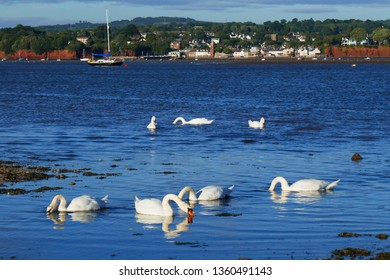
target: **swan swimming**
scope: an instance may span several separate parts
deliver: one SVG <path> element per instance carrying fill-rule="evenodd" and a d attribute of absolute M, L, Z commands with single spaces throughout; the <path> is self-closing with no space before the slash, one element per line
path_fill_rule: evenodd
<path fill-rule="evenodd" d="M 323 180 L 313 179 L 303 179 L 293 183 L 290 187 L 286 179 L 282 177 L 277 177 L 272 180 L 269 190 L 273 191 L 277 184 L 280 183 L 282 191 L 295 191 L 299 192 L 300 191 L 324 191 L 331 190 L 337 185 L 340 180 L 340 179 L 332 182 L 328 182 Z"/>
<path fill-rule="evenodd" d="M 148 125 L 147 128 L 150 130 L 155 130 L 157 127 L 156 117 L 154 116 L 152 116 L 151 121 Z"/>
<path fill-rule="evenodd" d="M 223 199 L 227 197 L 232 193 L 234 186 L 235 185 L 233 185 L 229 187 L 213 186 L 207 186 L 201 189 L 197 192 L 195 193 L 194 189 L 192 187 L 188 186 L 184 187 L 180 192 L 178 196 L 181 200 L 185 194 L 189 192 L 189 200 L 195 201 L 199 200 L 200 201 L 209 201 Z"/>
<path fill-rule="evenodd" d="M 261 121 L 256 121 L 248 120 L 249 127 L 254 128 L 258 128 L 262 129 L 264 128 L 265 120 L 263 116 L 260 120 Z"/>
<path fill-rule="evenodd" d="M 175 194 L 168 194 L 164 196 L 162 201 L 158 199 L 152 198 L 140 199 L 135 195 L 135 206 L 136 212 L 140 214 L 160 216 L 173 216 L 174 214 L 173 210 L 169 203 L 170 201 L 174 201 L 179 207 L 182 211 L 186 212 L 190 216 L 194 216 L 192 209 L 189 205 L 182 200 Z"/>
<path fill-rule="evenodd" d="M 51 213 L 55 211 L 64 212 L 69 212 L 90 211 L 94 211 L 99 210 L 106 207 L 106 205 L 108 202 L 108 194 L 100 200 L 98 200 L 87 195 L 84 195 L 74 198 L 67 207 L 67 201 L 63 195 L 60 194 L 55 196 L 49 206 L 47 207 L 46 212 Z"/>
<path fill-rule="evenodd" d="M 181 121 L 181 125 L 187 125 L 185 124 L 194 125 L 205 125 L 213 123 L 213 120 L 209 120 L 205 118 L 196 118 L 189 120 L 191 121 L 187 121 L 182 117 L 178 117 L 174 120 L 173 124 L 175 124 L 180 121 Z"/>

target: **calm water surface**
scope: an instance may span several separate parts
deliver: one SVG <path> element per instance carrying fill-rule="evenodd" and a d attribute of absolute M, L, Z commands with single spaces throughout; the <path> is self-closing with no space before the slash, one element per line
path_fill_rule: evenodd
<path fill-rule="evenodd" d="M 36 165 L 75 170 L 85 169 L 101 175 L 85 176 L 81 173 L 67 172 L 67 178 L 31 182 L 5 183 L 1 188 L 21 188 L 32 190 L 44 186 L 63 188 L 59 190 L 21 195 L 0 195 L 0 259 L 236 259 L 241 258 L 264 259 L 313 259 L 330 257 L 333 250 L 348 247 L 358 247 L 373 251 L 390 251 L 390 241 L 374 238 L 377 233 L 389 234 L 390 215 L 390 159 L 389 154 L 390 64 L 360 64 L 353 68 L 349 64 L 241 65 L 202 63 L 144 63 L 130 62 L 128 67 L 110 68 L 94 68 L 82 63 L 15 63 L 1 62 L 0 67 L 0 159 L 19 162 L 27 166 Z M 225 186 L 236 185 L 231 199 L 217 202 L 197 204 L 194 209 L 196 216 L 192 224 L 188 224 L 185 215 L 174 208 L 177 215 L 172 219 L 148 218 L 135 215 L 134 196 L 162 198 L 166 193 L 177 193 L 187 184 L 197 189 L 212 184 Z M 53 196 L 59 193 L 70 199 L 85 193 L 99 198 L 109 194 L 109 209 L 94 213 L 55 215 L 48 216 L 45 211 Z M 290 183 L 303 178 L 342 180 L 333 192 L 324 194 L 270 193 L 268 187 L 275 176 L 284 176 Z M 205 117 L 216 120 L 209 126 L 195 127 L 171 125 L 178 115 L 186 118 Z M 248 128 L 247 120 L 266 118 L 266 127 L 262 131 Z M 157 116 L 158 128 L 154 133 L 145 129 L 152 115 Z M 345 231 L 362 234 L 356 238 L 342 238 L 337 235 Z M 363 156 L 362 162 L 352 162 L 351 156 L 357 152 Z"/>

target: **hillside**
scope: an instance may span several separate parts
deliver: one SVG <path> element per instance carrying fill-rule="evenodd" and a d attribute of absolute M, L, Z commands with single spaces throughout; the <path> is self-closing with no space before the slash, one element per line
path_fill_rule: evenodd
<path fill-rule="evenodd" d="M 160 25 L 173 24 L 183 24 L 181 25 L 191 24 L 205 23 L 194 19 L 189 18 L 177 17 L 166 17 L 160 16 L 162 17 L 138 17 L 131 20 L 122 20 L 112 21 L 110 24 L 111 27 L 117 28 L 121 28 L 131 24 L 138 26 Z M 85 21 L 80 21 L 80 22 L 72 24 L 38 26 L 39 29 L 44 30 L 50 31 L 73 30 L 77 30 L 94 29 L 101 25 L 105 25 L 105 22 L 97 23 L 93 23 Z"/>

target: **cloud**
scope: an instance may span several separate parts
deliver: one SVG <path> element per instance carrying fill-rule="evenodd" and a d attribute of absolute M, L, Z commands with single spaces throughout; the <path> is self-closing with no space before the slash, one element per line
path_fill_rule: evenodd
<path fill-rule="evenodd" d="M 112 5 L 127 5 L 169 8 L 177 10 L 192 8 L 199 10 L 216 9 L 228 9 L 244 7 L 258 7 L 266 5 L 269 6 L 287 6 L 294 5 L 323 6 L 325 5 L 323 0 L 243 0 L 239 1 L 235 0 L 201 0 L 193 1 L 171 0 L 107 0 L 78 0 L 80 1 L 72 1 L 78 3 L 98 3 Z M 370 1 L 362 0 L 326 0 L 326 6 L 330 6 L 335 5 L 339 6 L 352 5 L 371 5 L 375 4 L 388 5 L 390 4 L 390 0 L 374 0 Z M 21 0 L 17 1 L 9 0 L 0 0 L 0 4 L 12 5 L 15 4 L 32 4 L 37 3 L 60 4 L 66 2 L 72 2 L 71 0 Z"/>
<path fill-rule="evenodd" d="M 284 9 L 284 11 L 288 13 L 301 14 L 321 14 L 336 13 L 338 10 L 336 8 L 329 6 L 297 6 L 299 7 L 295 6 L 293 7 L 289 7 Z"/>

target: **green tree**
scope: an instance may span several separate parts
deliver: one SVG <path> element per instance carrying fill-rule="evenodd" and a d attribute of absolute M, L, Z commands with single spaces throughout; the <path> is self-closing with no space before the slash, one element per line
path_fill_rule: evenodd
<path fill-rule="evenodd" d="M 387 43 L 390 38 L 390 33 L 389 29 L 385 28 L 378 28 L 374 30 L 372 34 L 372 37 L 374 41 L 378 42 L 379 45 Z"/>
<path fill-rule="evenodd" d="M 350 34 L 350 38 L 356 40 L 358 43 L 366 39 L 367 35 L 366 29 L 358 27 L 353 29 Z"/>

